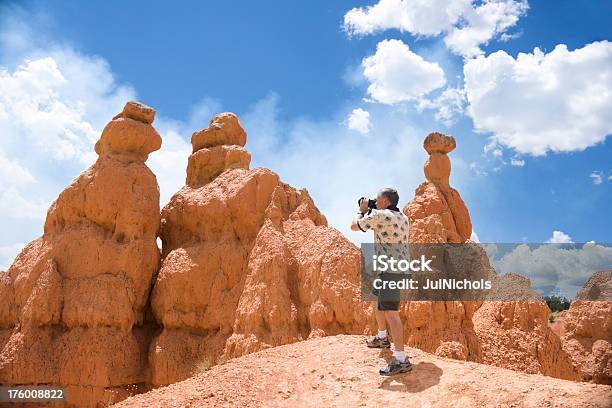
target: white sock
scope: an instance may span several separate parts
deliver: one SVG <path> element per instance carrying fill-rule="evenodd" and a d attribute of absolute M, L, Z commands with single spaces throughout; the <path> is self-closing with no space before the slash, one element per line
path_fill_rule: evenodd
<path fill-rule="evenodd" d="M 406 355 L 404 351 L 394 351 L 394 355 L 395 359 L 401 362 L 405 362 L 406 358 Z"/>
<path fill-rule="evenodd" d="M 387 331 L 385 330 L 379 330 L 377 335 L 376 336 L 377 338 L 382 339 L 386 338 L 387 336 Z"/>

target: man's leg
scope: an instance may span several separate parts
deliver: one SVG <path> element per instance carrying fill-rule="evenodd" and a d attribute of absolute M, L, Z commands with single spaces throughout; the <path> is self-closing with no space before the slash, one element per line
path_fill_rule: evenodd
<path fill-rule="evenodd" d="M 403 325 L 398 311 L 385 311 L 384 313 L 387 321 L 388 321 L 394 345 L 395 351 L 403 354 L 404 350 Z"/>
<path fill-rule="evenodd" d="M 379 370 L 379 373 L 386 376 L 410 371 L 412 369 L 412 365 L 405 354 L 404 349 L 403 326 L 397 308 L 393 308 L 396 310 L 389 310 L 384 312 L 392 335 L 395 350 L 394 353 L 394 358 L 390 361 L 386 367 Z"/>
<path fill-rule="evenodd" d="M 386 323 L 385 312 L 377 309 L 375 311 L 375 316 L 376 318 L 379 335 L 384 331 L 386 335 L 387 326 Z"/>
<path fill-rule="evenodd" d="M 385 312 L 381 310 L 377 307 L 375 311 L 375 315 L 377 323 L 378 332 L 376 336 L 367 340 L 366 341 L 367 346 L 371 348 L 389 348 L 390 344 L 387 333 L 386 326 Z"/>

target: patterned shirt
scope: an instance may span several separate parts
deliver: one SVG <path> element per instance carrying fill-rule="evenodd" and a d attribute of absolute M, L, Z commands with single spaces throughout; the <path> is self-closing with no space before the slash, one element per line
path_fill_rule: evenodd
<path fill-rule="evenodd" d="M 358 227 L 364 232 L 370 229 L 374 230 L 374 244 L 376 255 L 386 255 L 391 256 L 398 260 L 403 259 L 410 260 L 408 244 L 409 225 L 407 217 L 401 212 L 388 209 L 381 210 L 373 209 L 357 222 Z"/>

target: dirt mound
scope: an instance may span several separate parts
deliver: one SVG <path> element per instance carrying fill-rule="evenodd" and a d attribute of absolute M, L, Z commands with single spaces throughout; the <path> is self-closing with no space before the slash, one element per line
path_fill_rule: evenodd
<path fill-rule="evenodd" d="M 415 367 L 412 372 L 391 377 L 381 377 L 377 371 L 391 356 L 391 352 L 367 349 L 362 336 L 334 336 L 315 339 L 265 350 L 229 361 L 184 381 L 124 400 L 116 407 L 216 407 L 220 406 L 265 407 L 352 407 L 356 406 L 375 407 L 524 407 L 610 407 L 611 386 L 580 383 L 542 376 L 519 373 L 500 368 L 468 362 L 459 362 L 435 356 L 416 349 L 406 349 Z"/>
<path fill-rule="evenodd" d="M 212 362 L 316 336 L 344 333 L 363 333 L 370 317 L 368 304 L 361 302 L 359 289 L 361 262 L 359 250 L 335 229 L 328 227 L 326 219 L 318 210 L 306 190 L 298 190 L 282 182 L 274 172 L 261 168 L 249 170 L 250 155 L 243 147 L 247 137 L 235 114 L 225 113 L 215 116 L 207 129 L 194 133 L 192 140 L 194 152 L 189 158 L 186 186 L 176 193 L 162 211 L 163 262 L 152 295 L 152 311 L 164 330 L 153 342 L 149 356 L 153 385 L 167 384 L 189 377 L 202 359 Z"/>
<path fill-rule="evenodd" d="M 606 384 L 612 384 L 612 300 L 610 300 L 612 283 L 612 271 L 601 271 L 594 274 L 586 283 L 570 306 L 569 310 L 565 313 L 562 323 L 561 336 L 563 348 L 571 357 L 573 363 L 579 372 L 582 380 Z"/>
<path fill-rule="evenodd" d="M 67 388 L 68 402 L 80 406 L 95 405 L 99 400 L 116 401 L 128 395 L 123 386 L 145 382 L 143 369 L 146 365 L 148 339 L 141 327 L 153 276 L 158 268 L 160 255 L 156 242 L 160 221 L 158 185 L 155 176 L 144 163 L 149 153 L 160 148 L 162 139 L 151 125 L 155 111 L 143 105 L 129 102 L 123 112 L 108 124 L 96 146 L 99 159 L 78 177 L 59 196 L 49 209 L 44 228 L 44 235 L 26 246 L 0 280 L 0 326 L 2 330 L 0 360 L 0 384 L 60 384 Z"/>

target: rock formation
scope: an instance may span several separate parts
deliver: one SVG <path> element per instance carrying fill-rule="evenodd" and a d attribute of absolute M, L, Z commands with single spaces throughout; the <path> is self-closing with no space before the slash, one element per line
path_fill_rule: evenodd
<path fill-rule="evenodd" d="M 405 322 L 405 335 L 408 344 L 442 356 L 485 363 L 530 373 L 539 373 L 561 378 L 576 379 L 577 375 L 564 351 L 558 338 L 548 327 L 547 320 L 549 311 L 547 306 L 542 300 L 520 301 L 429 301 L 407 302 L 402 305 L 401 312 Z M 497 276 L 484 250 L 470 241 L 472 227 L 468 210 L 458 192 L 450 186 L 449 179 L 451 167 L 447 154 L 456 148 L 455 138 L 435 132 L 428 135 L 424 142 L 424 148 L 430 155 L 423 169 L 427 180 L 417 187 L 414 197 L 403 209 L 410 222 L 410 243 L 451 244 L 463 244 L 444 246 L 445 258 L 454 259 L 457 264 L 453 269 L 457 271 L 469 271 L 470 277 L 497 280 L 505 283 L 498 286 L 503 293 L 503 287 L 513 289 L 503 295 L 511 300 L 524 300 L 532 298 L 528 279 L 515 275 Z"/>
<path fill-rule="evenodd" d="M 424 147 L 430 156 L 424 166 L 424 171 L 427 181 L 419 185 L 416 190 L 415 197 L 403 209 L 410 222 L 410 241 L 417 243 L 462 243 L 471 237 L 472 229 L 470 217 L 466 206 L 458 192 L 450 186 L 449 181 L 451 170 L 451 165 L 447 154 L 456 148 L 456 144 L 454 137 L 435 132 L 429 134 L 424 141 Z"/>
<path fill-rule="evenodd" d="M 318 210 L 306 190 L 298 190 L 280 181 L 279 176 L 267 169 L 249 169 L 250 155 L 245 149 L 246 133 L 233 113 L 223 113 L 214 117 L 208 128 L 194 133 L 192 138 L 193 152 L 188 161 L 186 184 L 162 210 L 161 238 L 163 245 L 163 261 L 152 295 L 152 312 L 164 330 L 154 340 L 149 353 L 153 384 L 171 383 L 188 377 L 199 366 L 266 348 L 322 335 L 363 332 L 369 315 L 359 297 L 359 288 L 361 263 L 359 250 L 336 230 L 328 227 L 326 219 Z"/>
<path fill-rule="evenodd" d="M 0 384 L 58 384 L 66 386 L 68 403 L 83 407 L 120 400 L 128 394 L 127 385 L 135 386 L 144 382 L 147 359 L 148 335 L 142 326 L 152 279 L 158 268 L 160 256 L 156 241 L 160 222 L 159 209 L 159 193 L 156 178 L 144 162 L 150 153 L 161 148 L 161 138 L 151 124 L 155 114 L 154 109 L 129 101 L 123 111 L 105 127 L 95 149 L 99 156 L 96 162 L 69 185 L 49 208 L 42 236 L 25 247 L 0 281 L 0 348 Z"/>
<path fill-rule="evenodd" d="M 193 133 L 185 185 L 160 212 L 157 180 L 145 164 L 149 154 L 161 147 L 161 138 L 152 125 L 156 111 L 137 102 L 130 102 L 105 128 L 95 147 L 99 159 L 60 194 L 48 211 L 42 236 L 25 247 L 0 279 L 0 385 L 53 384 L 66 386 L 69 404 L 85 407 L 116 402 L 137 391 L 182 380 L 214 363 L 267 348 L 321 336 L 372 331 L 372 305 L 360 300 L 360 250 L 326 222 L 306 190 L 298 190 L 282 182 L 276 173 L 262 168 L 251 170 L 245 132 L 235 114 L 225 112 L 214 117 L 208 128 Z M 531 294 L 528 280 L 517 275 L 503 275 L 520 293 L 519 301 L 415 301 L 402 303 L 407 343 L 437 355 L 570 379 L 582 379 L 603 382 L 610 378 L 610 301 L 599 307 L 575 301 L 568 315 L 563 341 L 572 361 L 547 325 L 548 307 L 541 301 L 524 301 Z M 430 156 L 424 168 L 428 180 L 417 188 L 415 198 L 403 208 L 411 223 L 411 243 L 463 243 L 459 255 L 453 247 L 445 250 L 454 269 L 493 279 L 497 278 L 482 247 L 470 242 L 471 228 L 469 213 L 458 192 L 449 186 L 450 164 L 447 154 L 455 148 L 455 138 L 432 132 L 423 143 Z M 609 275 L 596 275 L 583 293 L 609 293 Z M 163 243 L 161 257 L 155 240 L 159 234 Z"/>
<path fill-rule="evenodd" d="M 579 372 L 582 380 L 612 385 L 612 270 L 594 273 L 577 295 L 563 319 L 563 324 L 561 336 L 563 348 L 571 357 L 573 363 Z"/>

